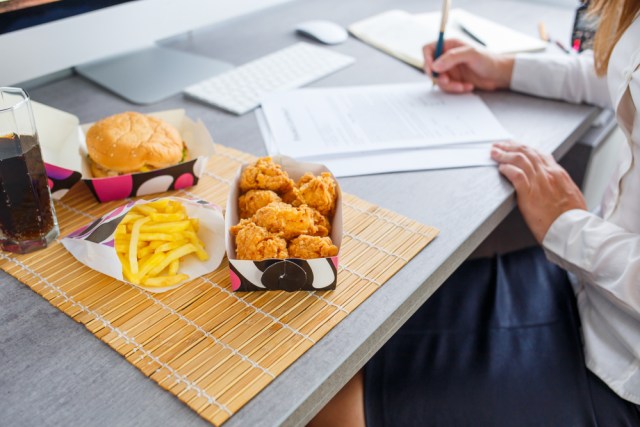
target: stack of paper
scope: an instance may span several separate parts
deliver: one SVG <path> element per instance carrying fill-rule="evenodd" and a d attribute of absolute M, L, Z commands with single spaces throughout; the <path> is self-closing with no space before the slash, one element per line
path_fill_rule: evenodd
<path fill-rule="evenodd" d="M 393 56 L 418 68 L 423 68 L 423 59 L 422 48 L 426 44 L 437 40 L 440 23 L 440 12 L 413 15 L 401 10 L 391 10 L 355 23 L 349 26 L 349 30 L 354 36 L 371 45 Z M 495 53 L 511 53 L 542 50 L 546 48 L 547 43 L 541 40 L 519 32 L 459 9 L 453 9 L 450 14 L 445 34 L 447 38 L 455 38 L 477 47 L 483 47 Z"/>
<path fill-rule="evenodd" d="M 489 157 L 489 147 L 492 142 L 509 139 L 510 135 L 500 124 L 480 98 L 474 94 L 452 95 L 433 90 L 428 83 L 413 84 L 306 89 L 274 94 L 263 100 L 258 116 L 269 154 L 274 155 L 280 154 L 326 164 L 336 176 L 362 175 L 387 172 L 494 164 Z"/>

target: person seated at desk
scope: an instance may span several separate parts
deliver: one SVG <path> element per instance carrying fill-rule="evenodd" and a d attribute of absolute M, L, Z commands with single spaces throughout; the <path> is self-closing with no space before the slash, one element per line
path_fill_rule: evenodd
<path fill-rule="evenodd" d="M 426 73 L 439 72 L 437 83 L 443 91 L 459 93 L 481 90 L 507 89 L 577 103 L 584 102 L 615 109 L 618 124 L 629 139 L 598 214 L 587 212 L 583 194 L 551 156 L 515 143 L 495 143 L 491 153 L 501 172 L 514 186 L 520 211 L 542 248 L 532 248 L 492 259 L 466 261 L 311 422 L 310 426 L 433 426 L 640 426 L 640 400 L 640 17 L 640 0 L 592 0 L 591 9 L 601 17 L 594 52 L 571 56 L 518 55 L 514 57 L 491 55 L 450 39 L 445 44 L 445 53 L 434 62 L 435 43 L 424 47 Z"/>

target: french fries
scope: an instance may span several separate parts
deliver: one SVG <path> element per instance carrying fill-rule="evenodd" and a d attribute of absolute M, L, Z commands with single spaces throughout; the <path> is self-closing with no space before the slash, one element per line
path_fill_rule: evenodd
<path fill-rule="evenodd" d="M 115 248 L 121 262 L 125 279 L 134 284 L 149 287 L 162 287 L 171 286 L 188 279 L 188 275 L 179 273 L 180 264 L 183 257 L 193 254 L 202 261 L 208 260 L 208 256 L 203 243 L 198 237 L 199 223 L 198 218 L 189 218 L 183 205 L 175 200 L 161 199 L 152 202 L 136 205 L 130 210 L 117 227 L 115 235 Z"/>

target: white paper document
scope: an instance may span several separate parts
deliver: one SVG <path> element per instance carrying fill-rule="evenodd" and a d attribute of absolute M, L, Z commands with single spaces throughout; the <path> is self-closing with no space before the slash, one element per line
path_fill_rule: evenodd
<path fill-rule="evenodd" d="M 395 85 L 305 89 L 273 95 L 262 102 L 262 109 L 256 113 L 270 155 L 283 155 L 322 162 L 329 167 L 336 176 L 350 176 L 399 171 L 491 165 L 489 151 L 492 142 L 511 138 L 510 134 L 502 127 L 482 100 L 476 95 L 450 95 L 431 89 L 429 85 L 421 83 Z"/>
<path fill-rule="evenodd" d="M 496 164 L 490 157 L 491 143 L 481 143 L 464 146 L 401 151 L 386 153 L 366 154 L 360 157 L 329 158 L 323 161 L 336 177 L 360 176 L 392 172 L 398 172 L 483 166 L 495 166 Z"/>
<path fill-rule="evenodd" d="M 401 150 L 383 151 L 372 153 L 355 153 L 339 156 L 326 156 L 317 158 L 337 177 L 359 176 L 393 172 L 398 172 L 482 166 L 492 166 L 496 163 L 490 159 L 490 153 L 491 143 L 472 143 L 451 146 Z M 258 109 L 255 114 L 263 136 L 268 153 L 273 156 L 278 155 L 278 151 L 275 147 L 274 140 L 262 110 Z"/>

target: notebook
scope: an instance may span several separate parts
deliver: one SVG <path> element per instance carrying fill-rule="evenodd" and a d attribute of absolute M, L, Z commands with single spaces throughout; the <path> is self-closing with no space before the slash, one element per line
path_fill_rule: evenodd
<path fill-rule="evenodd" d="M 413 66 L 421 69 L 423 65 L 422 47 L 426 44 L 436 40 L 438 35 L 440 23 L 440 12 L 427 13 L 414 15 L 402 10 L 391 10 L 355 23 L 349 26 L 350 33 L 365 42 Z M 457 38 L 477 47 L 484 47 L 493 53 L 507 53 L 528 52 L 544 50 L 548 44 L 544 41 L 527 35 L 460 9 L 453 9 L 450 14 L 445 34 L 446 38 Z"/>

